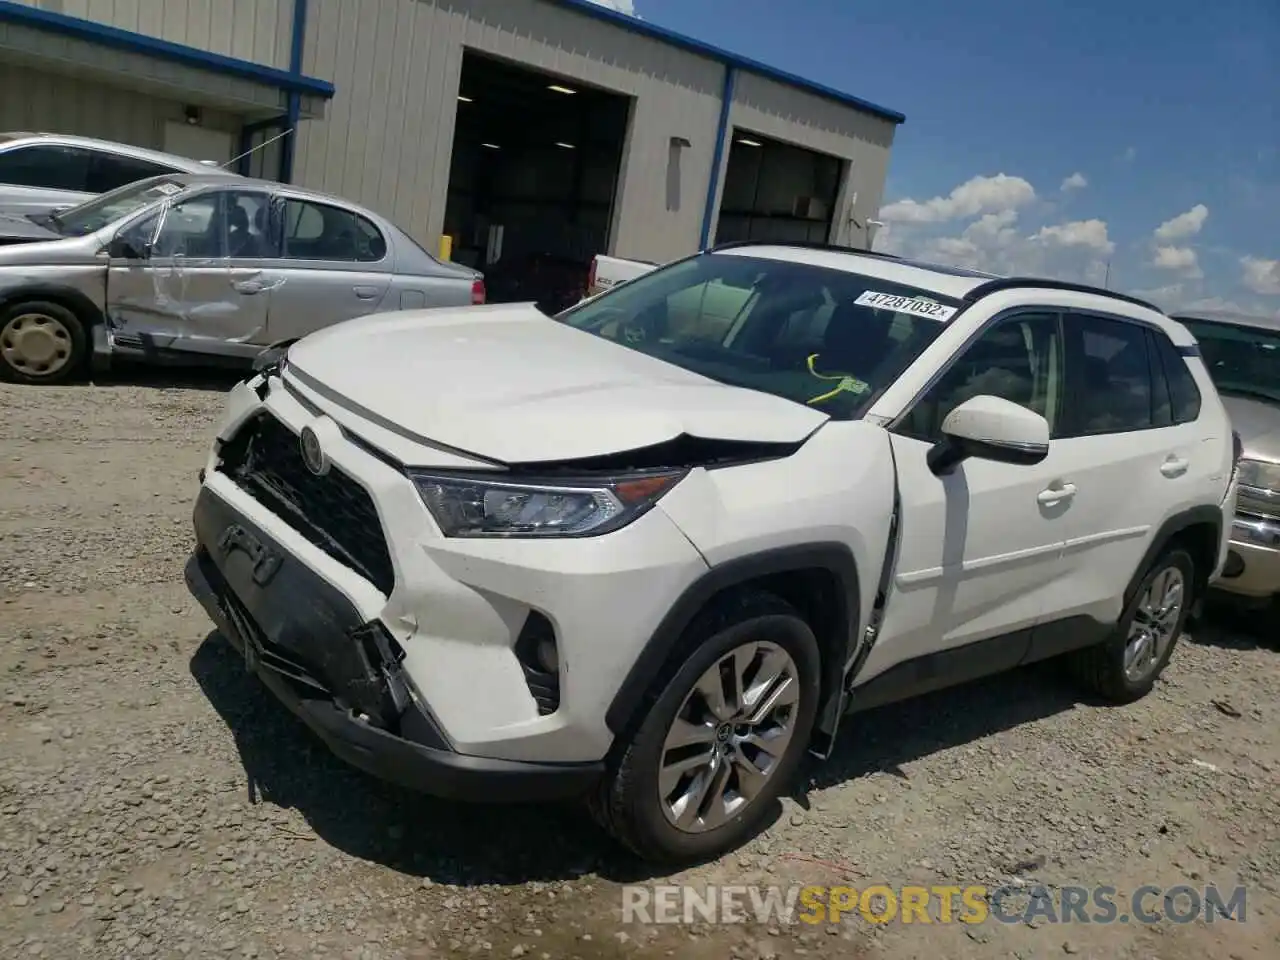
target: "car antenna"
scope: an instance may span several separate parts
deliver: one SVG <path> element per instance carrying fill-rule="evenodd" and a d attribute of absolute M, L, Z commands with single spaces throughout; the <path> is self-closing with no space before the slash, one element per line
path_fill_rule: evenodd
<path fill-rule="evenodd" d="M 256 152 L 292 133 L 292 127 L 254 147 L 220 165 L 218 169 L 224 169 L 234 164 Z"/>

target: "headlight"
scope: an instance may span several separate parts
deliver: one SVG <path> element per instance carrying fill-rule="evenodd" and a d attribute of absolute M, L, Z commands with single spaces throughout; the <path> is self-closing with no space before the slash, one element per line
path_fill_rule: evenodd
<path fill-rule="evenodd" d="M 1280 492 L 1280 464 L 1271 463 L 1247 459 L 1242 459 L 1239 464 L 1239 481 L 1241 485 L 1274 492 Z"/>
<path fill-rule="evenodd" d="M 568 480 L 552 482 L 511 482 L 472 475 L 465 476 L 411 471 L 410 475 L 443 534 L 452 537 L 575 537 L 601 535 L 621 528 L 643 514 L 684 476 L 684 471 L 645 474 L 599 480 Z"/>

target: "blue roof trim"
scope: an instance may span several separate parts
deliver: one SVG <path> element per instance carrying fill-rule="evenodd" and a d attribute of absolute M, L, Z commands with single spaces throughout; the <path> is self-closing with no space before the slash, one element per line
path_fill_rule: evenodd
<path fill-rule="evenodd" d="M 39 28 L 112 47 L 262 83 L 293 93 L 330 98 L 334 97 L 335 87 L 329 82 L 172 42 L 84 19 L 33 7 L 7 0 L 0 0 L 0 20 Z"/>
<path fill-rule="evenodd" d="M 896 124 L 904 124 L 905 115 L 854 96 L 687 36 L 650 23 L 587 0 L 550 0 L 559 5 L 628 30 L 719 61 L 726 65 L 746 70 L 871 114 Z"/>

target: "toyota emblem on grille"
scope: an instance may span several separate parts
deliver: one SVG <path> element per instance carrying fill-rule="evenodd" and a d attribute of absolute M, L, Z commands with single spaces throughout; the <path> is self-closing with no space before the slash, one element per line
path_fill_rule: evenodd
<path fill-rule="evenodd" d="M 299 440 L 301 456 L 304 464 L 311 473 L 317 476 L 322 476 L 327 473 L 330 465 L 329 461 L 322 448 L 318 435 L 311 427 L 307 426 L 302 429 Z"/>

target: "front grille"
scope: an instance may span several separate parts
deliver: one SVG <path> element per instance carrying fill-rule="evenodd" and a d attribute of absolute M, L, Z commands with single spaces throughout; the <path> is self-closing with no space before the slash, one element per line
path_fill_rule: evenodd
<path fill-rule="evenodd" d="M 276 418 L 264 412 L 247 421 L 222 450 L 219 468 L 247 493 L 329 556 L 366 578 L 385 595 L 394 587 L 394 568 L 374 503 L 365 488 L 334 465 L 324 476 L 316 476 L 304 465 L 297 435 Z"/>
<path fill-rule="evenodd" d="M 1237 508 L 1239 512 L 1254 515 L 1273 520 L 1280 520 L 1280 496 L 1270 491 L 1241 485 L 1239 489 Z"/>

